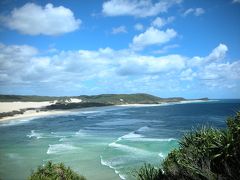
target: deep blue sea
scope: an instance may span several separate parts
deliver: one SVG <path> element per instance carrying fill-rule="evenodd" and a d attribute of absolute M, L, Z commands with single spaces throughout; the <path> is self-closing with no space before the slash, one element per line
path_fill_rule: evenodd
<path fill-rule="evenodd" d="M 87 177 L 88 180 L 101 180 L 134 179 L 132 175 L 134 171 L 146 162 L 159 166 L 164 157 L 174 148 L 178 147 L 178 141 L 184 133 L 200 127 L 204 125 L 220 128 L 226 128 L 226 118 L 235 114 L 240 108 L 240 100 L 217 100 L 206 102 L 169 104 L 157 106 L 137 106 L 89 108 L 85 110 L 81 110 L 59 116 L 51 116 L 42 118 L 14 120 L 0 123 L 0 179 L 7 180 L 16 180 L 27 179 L 33 169 L 36 169 L 38 165 L 42 165 L 50 160 L 54 162 L 63 162 L 79 173 Z"/>

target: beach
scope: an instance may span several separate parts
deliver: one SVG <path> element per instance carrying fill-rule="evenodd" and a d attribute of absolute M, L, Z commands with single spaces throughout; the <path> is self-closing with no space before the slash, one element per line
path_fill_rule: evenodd
<path fill-rule="evenodd" d="M 46 101 L 44 102 L 0 102 L 0 113 L 6 113 L 14 111 L 19 111 L 23 109 L 31 108 L 35 108 L 36 109 L 45 107 L 50 105 L 54 103 L 55 102 Z M 0 117 L 0 121 L 15 120 L 27 118 L 37 117 L 41 117 L 45 116 L 61 114 L 68 112 L 66 111 L 43 111 L 31 110 L 27 110 L 22 114 L 17 114 L 13 116 L 8 116 L 1 118 Z"/>
<path fill-rule="evenodd" d="M 39 111 L 38 109 L 43 108 L 50 105 L 54 104 L 58 101 L 53 101 L 33 102 L 23 102 L 17 101 L 19 102 L 0 102 L 0 113 L 8 113 L 14 111 L 19 111 L 25 109 L 32 109 L 31 110 L 27 110 L 26 110 L 21 114 L 16 114 L 13 116 L 8 116 L 1 118 L 0 117 L 0 121 L 15 120 L 27 118 L 33 118 L 49 116 L 54 115 L 62 115 L 68 113 L 83 111 L 84 110 L 89 109 L 89 107 L 87 108 L 74 109 L 64 110 L 51 110 Z M 157 104 L 126 104 L 116 105 L 114 106 L 123 107 L 139 107 L 158 106 L 171 105 L 178 104 L 193 103 L 197 103 L 206 102 L 203 100 L 187 100 L 189 101 L 169 102 L 165 102 Z M 75 103 L 80 103 L 82 99 L 77 99 L 71 98 L 70 102 Z M 37 110 L 32 110 L 33 109 L 35 109 Z M 212 101 L 214 100 L 209 100 Z"/>

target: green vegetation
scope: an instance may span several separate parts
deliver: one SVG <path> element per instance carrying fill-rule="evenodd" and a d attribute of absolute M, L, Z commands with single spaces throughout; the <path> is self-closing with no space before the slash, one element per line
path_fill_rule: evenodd
<path fill-rule="evenodd" d="M 150 165 L 144 165 L 141 169 L 137 171 L 136 175 L 137 179 L 142 180 L 203 180 L 216 180 L 220 179 L 229 180 L 235 180 L 239 179 L 240 175 L 240 112 L 238 112 L 235 117 L 232 117 L 227 120 L 227 128 L 224 130 L 220 130 L 212 128 L 206 128 L 204 127 L 199 130 L 193 131 L 187 134 L 183 137 L 179 143 L 179 148 L 174 150 L 168 154 L 167 158 L 163 162 L 161 168 L 155 168 Z"/>
<path fill-rule="evenodd" d="M 106 94 L 90 96 L 83 95 L 81 96 L 69 96 L 61 97 L 39 96 L 32 96 L 10 95 L 0 95 L 0 102 L 13 102 L 17 101 L 26 102 L 34 102 L 49 101 L 54 102 L 54 104 L 41 108 L 30 108 L 22 109 L 18 111 L 6 112 L 0 113 L 0 118 L 2 118 L 8 116 L 13 116 L 19 114 L 23 114 L 25 111 L 30 110 L 42 111 L 53 110 L 65 110 L 82 108 L 91 107 L 97 107 L 114 105 L 133 104 L 158 104 L 164 102 L 178 102 L 186 99 L 182 98 L 162 98 L 155 96 L 147 94 L 141 93 L 137 93 L 139 94 Z M 81 102 L 71 102 L 71 98 L 73 98 L 81 100 Z"/>
<path fill-rule="evenodd" d="M 155 96 L 147 94 L 141 93 L 137 93 L 139 94 L 105 94 L 93 96 L 79 96 L 78 98 L 82 99 L 87 102 L 105 103 L 112 104 L 157 104 L 161 102 L 162 98 Z"/>
<path fill-rule="evenodd" d="M 68 96 L 60 97 L 40 96 L 31 96 L 11 95 L 0 95 L 0 102 L 12 102 L 16 101 L 29 102 L 53 101 L 57 101 L 60 103 L 70 102 L 70 98 L 75 98 L 83 100 L 81 101 L 83 102 L 94 103 L 117 104 L 157 104 L 163 102 L 176 102 L 181 101 L 186 99 L 180 97 L 168 98 L 162 98 L 148 94 L 140 93 L 136 93 L 138 94 L 106 94 L 89 96 L 85 95 L 77 96 Z"/>
<path fill-rule="evenodd" d="M 67 97 L 58 97 L 42 96 L 29 96 L 13 95 L 0 95 L 0 102 L 12 102 L 16 101 L 27 102 L 36 102 L 47 101 L 51 101 L 64 99 Z"/>
<path fill-rule="evenodd" d="M 54 164 L 50 161 L 44 166 L 39 166 L 37 170 L 33 172 L 32 173 L 30 177 L 27 179 L 32 180 L 86 180 L 86 178 L 80 175 L 79 175 L 72 170 L 71 171 L 70 167 L 66 167 L 63 163 L 55 164 Z"/>
<path fill-rule="evenodd" d="M 165 176 L 164 176 L 162 171 L 161 168 L 156 168 L 150 164 L 144 164 L 144 166 L 139 169 L 140 170 L 135 171 L 133 175 L 139 180 L 159 180 L 164 179 Z"/>
<path fill-rule="evenodd" d="M 91 102 L 85 102 L 83 103 L 58 103 L 47 106 L 46 107 L 41 109 L 42 111 L 47 110 L 60 110 L 75 109 L 81 108 L 94 107 L 109 106 L 114 104 L 99 103 Z"/>

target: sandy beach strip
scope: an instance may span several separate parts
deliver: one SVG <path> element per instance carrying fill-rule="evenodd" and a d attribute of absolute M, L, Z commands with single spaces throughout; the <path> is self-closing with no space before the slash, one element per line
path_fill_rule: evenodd
<path fill-rule="evenodd" d="M 0 121 L 17 120 L 27 118 L 35 118 L 47 116 L 56 115 L 62 115 L 70 113 L 70 114 L 75 112 L 84 111 L 89 109 L 92 107 L 88 107 L 88 108 L 75 109 L 63 110 L 52 110 L 46 111 L 28 110 L 26 111 L 22 114 L 17 114 L 13 116 L 8 116 L 1 118 L 0 117 Z M 22 109 L 31 108 L 44 108 L 42 107 L 48 106 L 55 103 L 55 102 L 46 101 L 44 102 L 0 102 L 0 113 L 2 113 L 11 112 L 15 110 L 18 111 Z M 203 100 L 190 100 L 192 101 L 188 101 L 172 102 L 168 103 L 164 102 L 159 104 L 130 104 L 114 105 L 116 108 L 116 106 L 123 107 L 138 107 L 157 106 L 161 106 L 173 104 L 178 104 L 193 103 L 206 102 Z M 75 102 L 81 102 L 79 100 Z M 95 108 L 97 107 L 93 107 L 91 108 Z"/>
<path fill-rule="evenodd" d="M 7 116 L 0 119 L 0 122 L 14 120 L 18 120 L 30 118 L 35 118 L 48 116 L 55 115 L 59 115 L 68 113 L 71 111 L 42 111 L 38 112 L 34 110 L 31 110 L 24 112 L 24 114 L 17 114 L 13 116 Z"/>
<path fill-rule="evenodd" d="M 52 104 L 55 102 L 46 101 L 44 102 L 0 102 L 0 113 L 6 113 L 14 111 L 18 111 L 22 109 L 33 108 L 41 108 Z M 53 115 L 62 114 L 67 112 L 65 111 L 40 111 L 32 110 L 28 110 L 21 114 L 17 114 L 13 116 L 7 116 L 0 119 L 0 121 L 14 120 L 27 118 L 38 117 Z"/>
<path fill-rule="evenodd" d="M 0 102 L 0 113 L 9 112 L 16 111 L 14 110 L 18 111 L 22 109 L 31 108 L 39 108 L 51 105 L 52 104 L 54 103 L 49 101 L 45 101 L 43 102 Z"/>

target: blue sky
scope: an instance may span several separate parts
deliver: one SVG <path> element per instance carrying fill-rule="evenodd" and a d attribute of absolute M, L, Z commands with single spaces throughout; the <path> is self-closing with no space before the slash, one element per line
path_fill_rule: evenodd
<path fill-rule="evenodd" d="M 0 94 L 50 95 L 71 95 L 113 93 L 148 93 L 162 97 L 168 97 L 179 96 L 189 98 L 209 97 L 214 98 L 240 98 L 240 0 L 214 0 L 210 1 L 178 0 L 111 0 L 101 1 L 97 0 L 81 1 L 38 1 L 2 0 L 0 4 Z"/>

